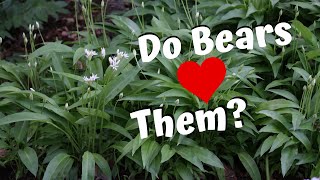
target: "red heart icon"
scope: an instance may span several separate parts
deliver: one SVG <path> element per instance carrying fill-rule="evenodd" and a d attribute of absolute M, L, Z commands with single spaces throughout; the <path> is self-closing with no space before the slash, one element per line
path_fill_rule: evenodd
<path fill-rule="evenodd" d="M 186 62 L 180 65 L 178 69 L 177 74 L 178 80 L 183 87 L 192 93 L 197 96 L 205 102 L 208 103 L 208 102 L 213 94 L 223 81 L 225 77 L 226 73 L 226 69 L 225 65 L 221 59 L 214 57 L 210 57 L 203 62 L 201 66 L 195 62 L 191 61 Z"/>

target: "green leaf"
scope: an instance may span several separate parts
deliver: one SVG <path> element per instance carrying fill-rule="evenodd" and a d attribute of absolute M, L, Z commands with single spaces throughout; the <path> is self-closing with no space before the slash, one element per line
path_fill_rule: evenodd
<path fill-rule="evenodd" d="M 308 138 L 305 134 L 306 133 L 304 133 L 300 131 L 291 131 L 292 134 L 305 146 L 308 151 L 311 150 L 311 143 Z"/>
<path fill-rule="evenodd" d="M 106 104 L 112 100 L 115 97 L 122 92 L 122 91 L 130 82 L 134 80 L 135 76 L 137 75 L 140 70 L 139 68 L 135 68 L 117 77 L 104 87 L 101 93 L 101 97 L 104 99 L 104 103 L 106 103 Z"/>
<path fill-rule="evenodd" d="M 141 149 L 141 153 L 143 165 L 143 168 L 145 168 L 149 167 L 153 160 L 158 154 L 160 150 L 160 146 L 156 141 L 149 139 L 144 143 L 142 144 Z"/>
<path fill-rule="evenodd" d="M 276 149 L 280 147 L 289 140 L 291 139 L 286 135 L 282 133 L 281 133 L 279 134 L 278 134 L 272 145 L 271 150 L 270 148 L 270 152 L 272 152 Z"/>
<path fill-rule="evenodd" d="M 13 114 L 3 117 L 0 122 L 0 125 L 10 124 L 11 123 L 25 121 L 47 121 L 51 122 L 48 119 L 48 117 L 42 114 L 29 112 L 21 112 Z"/>
<path fill-rule="evenodd" d="M 291 68 L 295 71 L 293 72 L 300 74 L 298 75 L 302 75 L 300 76 L 306 81 L 304 82 L 308 82 L 308 79 L 310 75 L 308 72 L 303 69 L 296 67 Z"/>
<path fill-rule="evenodd" d="M 80 47 L 82 48 L 78 48 L 75 52 L 73 58 L 73 65 L 75 65 L 80 58 L 85 55 L 84 48 Z"/>
<path fill-rule="evenodd" d="M 260 156 L 261 156 L 266 152 L 269 150 L 273 143 L 276 137 L 274 136 L 269 136 L 263 143 L 260 150 Z"/>
<path fill-rule="evenodd" d="M 204 163 L 214 167 L 222 168 L 223 169 L 224 167 L 222 163 L 218 157 L 213 153 L 207 149 L 206 149 L 202 147 L 193 147 L 192 151 L 194 152 L 194 153 L 199 159 L 201 161 Z"/>
<path fill-rule="evenodd" d="M 184 164 L 180 163 L 176 166 L 176 170 L 181 178 L 184 180 L 191 180 L 195 179 L 193 177 L 193 175 L 189 168 L 187 168 Z"/>
<path fill-rule="evenodd" d="M 95 172 L 95 160 L 93 154 L 87 151 L 83 154 L 82 159 L 82 174 L 81 179 L 84 180 L 94 180 Z"/>
<path fill-rule="evenodd" d="M 37 176 L 38 166 L 38 158 L 36 153 L 34 149 L 29 147 L 26 147 L 26 148 L 18 150 L 18 154 L 22 162 L 27 168 L 35 177 Z"/>
<path fill-rule="evenodd" d="M 288 170 L 289 170 L 293 163 L 295 159 L 298 152 L 298 149 L 295 147 L 294 147 L 290 146 L 292 147 L 287 147 L 283 149 L 282 148 L 281 155 L 281 168 L 283 177 L 285 176 Z"/>
<path fill-rule="evenodd" d="M 179 145 L 176 149 L 177 155 L 178 153 L 181 157 L 190 162 L 197 167 L 202 171 L 205 171 L 202 163 L 200 160 L 193 151 L 190 150 L 190 147 L 186 146 Z"/>
<path fill-rule="evenodd" d="M 169 160 L 175 153 L 176 152 L 172 149 L 170 147 L 168 144 L 166 144 L 162 147 L 161 152 L 161 163 L 163 163 Z"/>
<path fill-rule="evenodd" d="M 132 137 L 128 131 L 126 129 L 119 125 L 111 122 L 107 122 L 106 125 L 103 126 L 103 128 L 111 129 L 121 134 L 130 139 L 132 139 Z"/>
<path fill-rule="evenodd" d="M 257 180 L 261 180 L 261 175 L 257 166 L 255 162 L 251 156 L 246 152 L 241 152 L 237 154 L 239 155 L 238 156 L 243 165 L 251 177 L 252 179 Z"/>
<path fill-rule="evenodd" d="M 63 153 L 59 153 L 61 154 L 56 155 L 50 162 L 47 167 L 43 177 L 43 180 L 53 180 L 57 179 L 58 175 L 63 171 L 65 167 L 65 163 L 66 163 L 71 159 L 70 155 Z"/>
<path fill-rule="evenodd" d="M 39 48 L 29 55 L 29 58 L 32 59 L 36 57 L 43 56 L 41 55 L 46 55 L 52 52 L 59 53 L 64 53 L 73 52 L 72 48 L 66 45 L 58 43 L 54 43 L 50 42 L 49 43 L 45 43 L 47 44 Z"/>
<path fill-rule="evenodd" d="M 317 45 L 317 39 L 315 35 L 305 26 L 299 21 L 297 20 L 293 20 L 292 22 L 292 26 L 299 32 L 297 33 L 301 33 L 302 37 L 309 43 L 315 46 Z"/>
<path fill-rule="evenodd" d="M 108 163 L 108 161 L 107 161 L 99 154 L 93 153 L 94 159 L 96 164 L 98 165 L 100 169 L 108 179 L 112 179 L 112 175 L 110 167 Z"/>
<path fill-rule="evenodd" d="M 299 104 L 299 102 L 297 98 L 290 92 L 285 90 L 279 89 L 270 89 L 267 91 L 269 91 L 284 97 L 288 99 L 289 100 L 293 101 L 294 103 Z"/>
<path fill-rule="evenodd" d="M 282 99 L 274 99 L 276 100 L 272 100 L 265 102 L 261 103 L 257 108 L 256 110 L 257 112 L 261 110 L 269 110 L 273 111 L 276 110 L 283 108 L 295 108 L 299 109 L 299 104 L 293 102 L 288 100 Z"/>

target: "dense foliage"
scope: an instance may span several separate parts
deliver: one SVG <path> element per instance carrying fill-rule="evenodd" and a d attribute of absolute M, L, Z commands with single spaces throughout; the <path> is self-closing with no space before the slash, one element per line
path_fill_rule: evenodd
<path fill-rule="evenodd" d="M 315 0 L 290 1 L 286 0 L 207 0 L 185 1 L 160 0 L 147 2 L 133 1 L 131 10 L 113 15 L 105 16 L 105 4 L 101 8 L 103 22 L 94 22 L 92 15 L 92 2 L 82 1 L 82 11 L 87 27 L 85 32 L 79 32 L 82 38 L 70 45 L 65 45 L 60 42 L 44 42 L 42 47 L 35 49 L 31 35 L 26 44 L 31 49 L 25 58 L 15 63 L 0 61 L 0 118 L 0 149 L 6 149 L 6 154 L 1 160 L 2 164 L 17 167 L 16 177 L 24 176 L 28 170 L 35 176 L 47 179 L 79 179 L 92 179 L 100 174 L 110 178 L 127 179 L 151 178 L 172 179 L 202 179 L 215 177 L 221 179 L 226 177 L 224 168 L 245 172 L 253 179 L 270 179 L 275 176 L 307 178 L 320 176 L 320 122 L 320 70 L 319 29 L 320 3 Z M 128 113 L 148 107 L 156 108 L 163 107 L 165 113 L 177 117 L 184 111 L 195 111 L 199 109 L 213 109 L 219 106 L 225 106 L 227 101 L 237 96 L 245 98 L 248 103 L 247 108 L 243 115 L 244 127 L 240 129 L 234 128 L 233 121 L 229 121 L 225 132 L 209 131 L 200 133 L 195 132 L 187 137 L 175 133 L 174 138 L 156 137 L 152 118 L 148 118 L 150 136 L 144 140 L 140 139 L 137 121 L 130 118 Z M 272 33 L 266 36 L 268 44 L 264 49 L 256 46 L 251 51 L 235 49 L 227 53 L 220 53 L 215 50 L 205 57 L 195 55 L 192 48 L 191 31 L 192 27 L 203 24 L 211 28 L 213 40 L 219 30 L 228 29 L 234 32 L 240 27 L 246 26 L 253 27 L 266 24 L 275 24 L 279 22 L 289 22 L 293 28 L 289 31 L 293 37 L 291 44 L 280 49 L 274 42 L 275 37 Z M 227 68 L 227 76 L 223 83 L 207 105 L 182 87 L 177 81 L 176 72 L 181 63 L 190 59 L 200 63 L 209 56 L 221 57 Z M 155 33 L 163 40 L 170 36 L 178 36 L 182 42 L 182 54 L 174 60 L 168 60 L 159 54 L 155 60 L 149 63 L 142 63 L 140 59 L 137 40 L 140 35 L 147 32 Z M 97 38 L 95 29 L 102 29 L 104 35 Z M 228 116 L 232 119 L 232 112 Z"/>

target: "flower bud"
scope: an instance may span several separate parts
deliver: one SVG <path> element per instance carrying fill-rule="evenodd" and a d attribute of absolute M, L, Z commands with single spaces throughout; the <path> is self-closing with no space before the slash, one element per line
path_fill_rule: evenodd
<path fill-rule="evenodd" d="M 312 86 L 315 86 L 316 83 L 316 79 L 313 79 L 312 84 Z"/>
<path fill-rule="evenodd" d="M 303 86 L 303 91 L 306 91 L 307 87 L 306 89 L 306 85 Z"/>
<path fill-rule="evenodd" d="M 2 38 L 0 36 L 0 46 L 2 43 Z"/>
<path fill-rule="evenodd" d="M 178 105 L 179 103 L 179 99 L 178 99 L 175 101 L 175 105 Z"/>
<path fill-rule="evenodd" d="M 133 49 L 133 54 L 136 58 L 137 54 L 137 53 L 135 49 Z"/>
<path fill-rule="evenodd" d="M 145 6 L 144 3 L 144 0 L 141 4 L 142 8 L 146 7 Z"/>
<path fill-rule="evenodd" d="M 32 28 L 30 23 L 28 27 L 28 28 L 30 32 Z"/>
<path fill-rule="evenodd" d="M 32 88 L 29 89 L 33 92 L 34 92 L 36 91 Z"/>
<path fill-rule="evenodd" d="M 35 61 L 34 66 L 37 67 L 37 62 L 36 63 Z"/>
<path fill-rule="evenodd" d="M 68 109 L 68 105 L 69 106 L 67 102 L 65 105 L 65 109 Z"/>
<path fill-rule="evenodd" d="M 33 39 L 36 39 L 37 35 L 35 34 L 34 33 Z"/>
<path fill-rule="evenodd" d="M 124 95 L 122 91 L 119 95 L 119 99 L 122 99 Z"/>
<path fill-rule="evenodd" d="M 31 31 L 34 31 L 34 25 L 31 26 Z"/>
<path fill-rule="evenodd" d="M 101 7 L 104 7 L 105 3 L 104 4 L 104 0 L 102 0 L 101 3 Z"/>
<path fill-rule="evenodd" d="M 198 12 L 196 12 L 196 18 L 199 18 L 200 13 Z"/>
<path fill-rule="evenodd" d="M 29 61 L 28 66 L 31 67 L 31 63 Z"/>
<path fill-rule="evenodd" d="M 157 74 L 160 74 L 160 68 L 158 68 Z"/>
<path fill-rule="evenodd" d="M 158 106 L 162 108 L 163 107 L 163 103 Z"/>
<path fill-rule="evenodd" d="M 282 16 L 283 12 L 282 8 L 279 13 L 279 16 Z"/>
<path fill-rule="evenodd" d="M 38 22 L 37 20 L 36 22 L 36 26 L 38 30 L 40 27 L 39 23 Z"/>

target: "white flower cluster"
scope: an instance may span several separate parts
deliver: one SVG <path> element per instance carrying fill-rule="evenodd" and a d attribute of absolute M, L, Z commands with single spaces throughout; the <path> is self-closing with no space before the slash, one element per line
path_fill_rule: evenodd
<path fill-rule="evenodd" d="M 117 51 L 117 55 L 115 56 L 109 57 L 110 68 L 111 66 L 113 70 L 117 70 L 117 69 L 119 66 L 120 60 L 123 58 L 127 59 L 129 57 L 127 53 L 125 52 L 123 52 L 118 49 Z"/>
<path fill-rule="evenodd" d="M 85 54 L 86 58 L 90 61 L 91 60 L 93 56 L 97 56 L 98 54 L 96 51 L 92 50 L 85 49 Z M 105 48 L 101 48 L 101 57 L 104 59 L 106 55 L 106 51 Z"/>
<path fill-rule="evenodd" d="M 96 80 L 100 78 L 96 75 L 98 74 L 93 74 L 92 72 L 92 75 L 88 77 L 86 76 L 83 77 L 83 80 L 86 82 L 91 83 L 89 82 L 94 82 Z"/>

